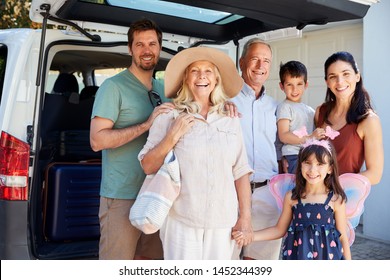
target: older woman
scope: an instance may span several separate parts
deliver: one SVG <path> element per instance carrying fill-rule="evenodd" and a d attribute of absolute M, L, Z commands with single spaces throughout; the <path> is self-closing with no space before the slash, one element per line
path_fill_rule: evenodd
<path fill-rule="evenodd" d="M 340 133 L 332 142 L 336 150 L 340 173 L 360 173 L 368 178 L 372 185 L 379 183 L 382 175 L 384 163 L 384 157 L 381 122 L 378 116 L 374 111 L 371 105 L 369 94 L 363 86 L 362 78 L 356 63 L 352 55 L 347 52 L 338 52 L 331 55 L 325 62 L 325 77 L 327 88 L 325 103 L 318 107 L 315 114 L 315 122 L 317 127 L 324 127 L 329 126 Z M 366 168 L 361 172 L 364 161 Z"/>
<path fill-rule="evenodd" d="M 251 196 L 249 176 L 252 171 L 248 164 L 239 119 L 229 117 L 224 108 L 227 100 L 239 92 L 243 84 L 232 60 L 224 53 L 215 49 L 203 47 L 198 47 L 182 51 L 173 57 L 167 66 L 165 74 L 165 95 L 173 100 L 176 109 L 169 113 L 159 115 L 155 120 L 150 130 L 148 140 L 138 157 L 146 174 L 157 173 L 169 151 L 173 149 L 180 165 L 181 185 L 180 195 L 174 203 L 163 227 L 160 231 L 164 253 L 164 259 L 230 259 L 238 258 L 237 244 L 231 238 L 232 229 L 239 229 L 248 233 L 241 245 L 245 245 L 252 241 L 253 235 L 251 224 L 250 204 Z"/>

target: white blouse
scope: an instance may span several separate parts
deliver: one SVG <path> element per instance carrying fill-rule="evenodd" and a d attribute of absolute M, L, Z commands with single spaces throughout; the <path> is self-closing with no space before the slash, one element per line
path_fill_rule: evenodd
<path fill-rule="evenodd" d="M 200 228 L 226 228 L 234 226 L 238 217 L 238 200 L 234 182 L 244 175 L 252 172 L 247 160 L 245 146 L 243 140 L 239 118 L 231 118 L 214 112 L 208 115 L 206 121 L 201 115 L 195 114 L 196 123 L 177 143 L 174 150 L 180 164 L 181 188 L 180 195 L 174 203 L 169 214 L 189 226 Z M 155 120 L 150 130 L 147 142 L 139 154 L 139 160 L 165 137 L 170 125 L 174 120 L 175 111 L 165 114 L 160 114 Z"/>

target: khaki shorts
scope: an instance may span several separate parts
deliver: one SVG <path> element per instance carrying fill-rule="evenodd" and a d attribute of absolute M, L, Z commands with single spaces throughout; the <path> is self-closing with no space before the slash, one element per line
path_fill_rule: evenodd
<path fill-rule="evenodd" d="M 135 200 L 115 199 L 100 197 L 100 204 L 99 212 L 100 228 L 99 259 L 106 260 L 133 260 L 135 255 L 145 258 L 156 259 L 163 259 L 162 247 L 158 232 L 151 235 L 145 235 L 131 224 L 129 218 L 129 211 Z"/>

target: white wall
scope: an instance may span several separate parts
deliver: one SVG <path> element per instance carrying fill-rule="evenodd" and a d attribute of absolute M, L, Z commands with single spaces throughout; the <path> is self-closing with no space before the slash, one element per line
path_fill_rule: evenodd
<path fill-rule="evenodd" d="M 390 167 L 389 163 L 390 157 L 390 88 L 390 33 L 389 29 L 390 23 L 390 0 L 383 0 L 376 4 L 372 5 L 363 21 L 363 79 L 365 86 L 370 94 L 375 108 L 381 119 L 383 131 L 383 135 L 385 156 L 385 163 L 383 176 L 381 182 L 372 188 L 369 196 L 365 204 L 364 222 L 363 233 L 368 236 L 379 239 L 390 241 Z"/>

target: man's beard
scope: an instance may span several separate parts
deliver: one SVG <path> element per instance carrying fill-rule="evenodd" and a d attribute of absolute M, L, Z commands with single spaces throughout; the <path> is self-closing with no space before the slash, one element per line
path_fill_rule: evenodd
<path fill-rule="evenodd" d="M 138 68 L 139 68 L 145 71 L 153 71 L 155 68 L 157 64 L 158 63 L 154 62 L 151 64 L 146 64 L 142 63 L 139 59 L 137 62 L 137 60 L 135 61 L 134 62 Z"/>
<path fill-rule="evenodd" d="M 154 69 L 156 66 L 155 62 L 154 64 L 146 66 L 145 66 L 141 64 L 137 65 L 140 66 L 138 67 L 145 71 L 150 71 L 154 70 Z"/>

